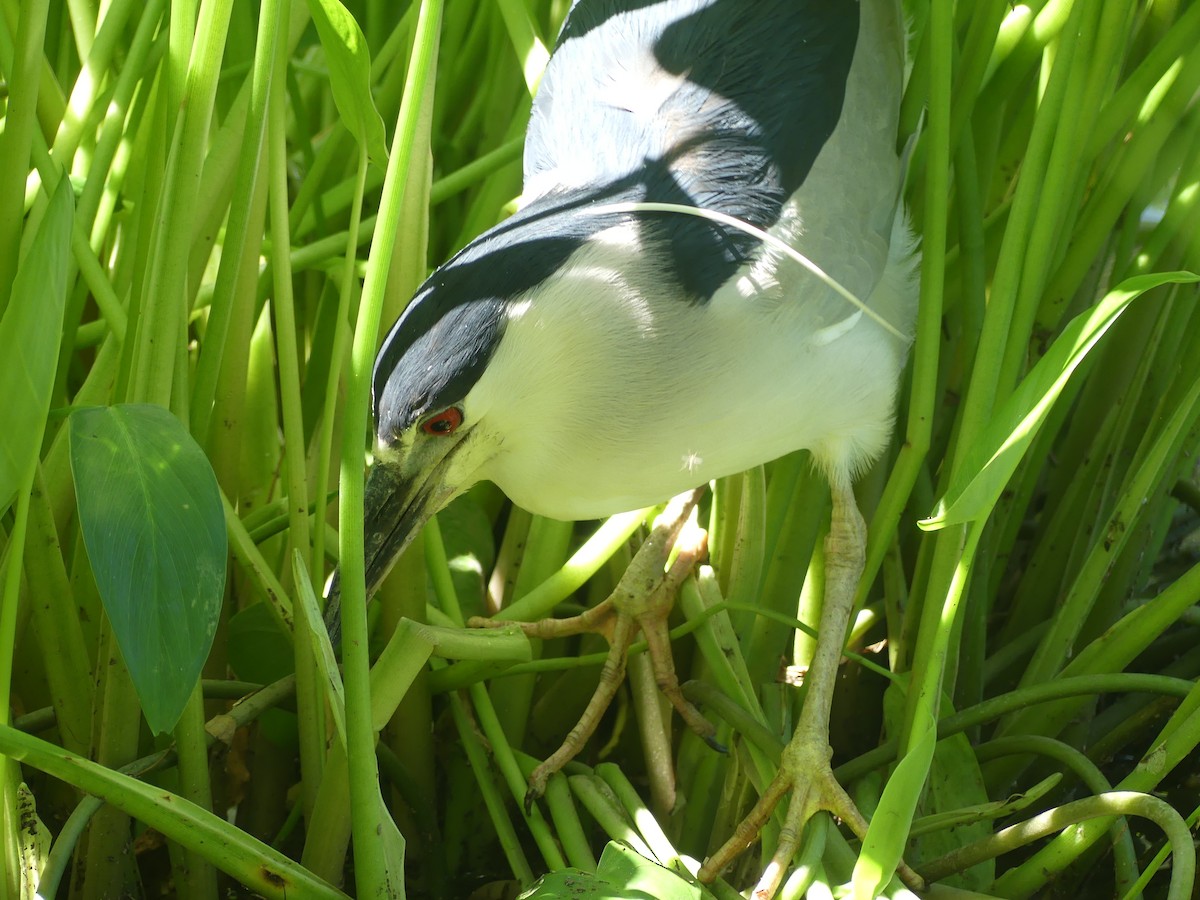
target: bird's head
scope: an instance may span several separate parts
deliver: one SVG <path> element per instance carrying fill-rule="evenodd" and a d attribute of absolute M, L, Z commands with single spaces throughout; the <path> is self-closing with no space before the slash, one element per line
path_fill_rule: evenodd
<path fill-rule="evenodd" d="M 373 400 L 376 428 L 374 462 L 367 482 L 365 500 L 366 581 L 368 596 L 377 588 L 394 561 L 430 517 L 477 481 L 489 478 L 488 465 L 505 447 L 504 409 L 520 403 L 512 388 L 526 366 L 510 346 L 498 353 L 512 319 L 598 226 L 601 218 L 573 216 L 571 204 L 542 204 L 529 207 L 474 241 L 429 277 L 386 337 L 377 358 L 373 376 Z"/>
<path fill-rule="evenodd" d="M 497 300 L 479 299 L 446 308 L 436 284 L 428 283 L 390 333 L 376 361 L 373 382 L 376 429 L 374 459 L 365 491 L 365 550 L 367 594 L 375 591 L 395 560 L 430 517 L 478 480 L 478 469 L 490 450 L 478 427 L 481 411 L 477 398 L 473 403 L 470 391 L 494 351 L 502 329 Z"/>

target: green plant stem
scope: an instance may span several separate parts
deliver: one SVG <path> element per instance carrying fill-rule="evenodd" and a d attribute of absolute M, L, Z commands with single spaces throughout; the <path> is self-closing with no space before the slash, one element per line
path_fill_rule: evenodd
<path fill-rule="evenodd" d="M 1051 810 L 1023 823 L 1012 826 L 943 858 L 926 864 L 924 870 L 929 880 L 936 880 L 985 860 L 1015 850 L 1041 838 L 1082 822 L 1092 823 L 1098 820 L 1104 825 L 1117 815 L 1135 815 L 1151 819 L 1166 832 L 1174 851 L 1171 884 L 1167 895 L 1170 900 L 1185 900 L 1190 897 L 1195 875 L 1195 858 L 1190 831 L 1181 816 L 1165 802 L 1149 795 L 1126 791 L 1117 791 L 1100 796 L 1082 799 Z M 1024 892 L 1010 893 L 1012 887 L 1001 889 L 1001 896 L 1026 896 Z"/>
<path fill-rule="evenodd" d="M 118 0 L 108 6 L 102 23 L 86 53 L 86 61 L 81 67 L 80 77 L 76 79 L 67 102 L 69 113 L 63 120 L 55 137 L 51 155 L 58 166 L 69 170 L 72 157 L 76 152 L 85 127 L 95 125 L 90 121 L 96 108 L 97 95 L 103 84 L 94 74 L 111 70 L 113 53 L 126 39 L 125 28 L 130 16 L 139 5 L 133 0 Z M 36 190 L 36 186 L 30 185 L 29 190 Z"/>
<path fill-rule="evenodd" d="M 299 556 L 302 568 L 320 583 L 322 571 L 311 545 L 304 427 L 301 397 L 302 373 L 297 345 L 298 337 L 292 274 L 285 255 L 275 260 L 272 303 L 281 412 L 283 424 L 284 457 L 289 519 L 289 545 Z M 286 50 L 288 5 L 277 0 L 264 4 L 260 14 L 260 51 L 273 64 L 267 108 L 268 194 L 270 234 L 277 246 L 288 244 L 287 133 L 284 86 L 288 61 Z M 325 707 L 311 641 L 298 640 L 293 643 L 297 689 L 303 805 L 310 822 L 326 748 Z"/>
<path fill-rule="evenodd" d="M 761 588 L 757 602 L 766 611 L 795 618 L 806 572 L 822 529 L 827 527 L 829 512 L 828 490 L 823 478 L 812 469 L 810 457 L 802 452 L 780 459 L 772 466 L 767 485 L 766 502 L 766 542 Z M 779 620 L 760 615 L 742 635 L 743 657 L 748 665 L 750 683 L 759 691 L 762 685 L 775 683 L 778 660 L 786 645 L 794 639 L 795 632 L 779 626 Z"/>
<path fill-rule="evenodd" d="M 186 276 L 192 232 L 192 212 L 196 203 L 220 66 L 233 0 L 204 0 L 194 33 L 186 36 L 188 50 L 192 52 L 184 93 L 187 97 L 174 132 L 150 264 L 139 308 L 140 317 L 129 399 L 171 406 L 171 399 L 179 395 L 171 389 L 184 347 L 180 339 L 187 309 Z M 173 46 L 177 24 L 183 17 L 174 9 L 171 17 Z"/>
<path fill-rule="evenodd" d="M 687 871 L 682 858 L 669 839 L 654 815 L 649 810 L 633 785 L 619 767 L 612 763 L 602 763 L 595 768 L 595 775 L 608 786 L 624 808 L 627 816 L 633 821 L 655 860 L 662 866 L 677 871 Z M 696 872 L 689 872 L 693 877 Z"/>
<path fill-rule="evenodd" d="M 20 582 L 22 553 L 26 540 L 33 479 L 36 463 L 34 459 L 16 499 L 14 523 L 3 557 L 3 595 L 0 607 L 0 727 L 8 727 L 10 719 L 14 646 Z M 7 896 L 19 896 L 21 825 L 16 814 L 16 791 L 21 779 L 19 767 L 4 754 L 0 754 L 0 798 L 6 803 L 0 817 L 0 838 L 3 842 L 2 854 L 6 864 L 3 885 Z"/>
<path fill-rule="evenodd" d="M 649 859 L 654 859 L 653 852 L 627 818 L 618 800 L 611 790 L 600 778 L 593 774 L 572 775 L 567 778 L 571 790 L 594 820 L 611 840 L 622 841 L 629 844 L 641 855 Z"/>
<path fill-rule="evenodd" d="M 520 0 L 497 0 L 510 39 L 520 62 L 530 96 L 535 94 L 543 71 L 549 58 L 549 53 L 537 32 L 537 28 L 530 15 L 525 3 Z"/>
<path fill-rule="evenodd" d="M 332 341 L 329 366 L 324 395 L 326 400 L 322 414 L 319 432 L 314 493 L 318 504 L 314 521 L 320 526 L 314 529 L 312 571 L 315 584 L 319 572 L 323 572 L 325 538 L 323 525 L 326 521 L 329 496 L 328 484 L 331 465 L 334 431 L 338 416 L 336 405 L 341 381 L 346 371 L 346 352 L 350 339 L 350 322 L 355 290 L 354 262 L 357 243 L 353 239 L 347 239 L 344 246 L 343 263 L 338 289 L 338 313 Z M 360 145 L 358 149 L 354 197 L 351 206 L 349 235 L 357 234 L 360 223 L 368 164 L 366 148 Z"/>
<path fill-rule="evenodd" d="M 1037 735 L 1029 735 L 1010 738 L 998 738 L 978 746 L 977 755 L 981 763 L 1006 755 L 1032 753 L 1047 757 L 1068 767 L 1090 792 L 1097 795 L 1112 791 L 1112 785 L 1091 759 L 1065 742 Z M 1113 824 L 1111 832 L 1117 893 L 1131 885 L 1137 877 L 1137 859 L 1131 831 L 1122 819 Z"/>
<path fill-rule="evenodd" d="M 526 595 L 534 588 L 553 576 L 567 558 L 573 527 L 572 523 L 535 516 L 530 523 L 519 568 L 511 596 L 515 601 Z M 489 691 L 506 735 L 515 747 L 523 744 L 534 694 L 535 678 L 531 676 L 514 679 L 507 679 L 491 686 Z M 502 609 L 499 614 L 502 618 L 507 613 Z"/>
<path fill-rule="evenodd" d="M 363 564 L 363 494 L 362 438 L 366 433 L 366 415 L 371 371 L 391 253 L 396 237 L 397 217 L 412 158 L 412 149 L 423 93 L 430 78 L 442 13 L 440 0 L 422 0 L 414 46 L 386 176 L 376 236 L 372 247 L 353 346 L 341 464 L 340 519 L 340 557 L 342 561 L 342 607 L 346 700 L 346 717 L 356 881 L 360 897 L 403 896 L 402 872 L 390 873 L 378 836 L 385 825 L 375 817 L 381 812 L 374 747 L 375 733 L 371 722 L 365 587 Z"/>
<path fill-rule="evenodd" d="M 491 699 L 483 684 L 470 685 L 469 695 L 476 718 L 491 747 L 492 757 L 514 799 L 519 803 L 523 802 L 527 786 L 511 745 L 504 732 Z M 463 619 L 449 574 L 444 547 L 436 518 L 428 523 L 425 530 L 426 553 L 434 589 L 440 604 L 454 623 L 461 628 Z M 525 821 L 549 869 L 554 871 L 567 865 L 540 810 L 535 806 L 525 816 Z M 477 640 L 483 631 L 467 637 Z"/>
<path fill-rule="evenodd" d="M 253 235 L 262 235 L 262 204 L 252 200 L 261 190 L 259 183 L 264 157 L 264 147 L 268 118 L 267 110 L 275 62 L 276 33 L 280 26 L 280 4 L 265 4 L 260 16 L 252 71 L 249 83 L 250 94 L 229 211 L 229 218 L 219 266 L 193 382 L 191 404 L 191 432 L 202 445 L 208 445 L 210 425 L 216 410 L 218 381 L 226 354 L 235 354 L 244 344 L 242 340 L 230 341 L 230 335 L 246 334 L 246 324 L 233 331 L 234 319 L 247 323 L 253 314 L 247 307 L 244 287 L 248 279 L 257 275 L 259 249 Z"/>
<path fill-rule="evenodd" d="M 209 778 L 206 734 L 204 730 L 204 707 L 201 686 L 197 683 L 174 731 L 180 781 L 180 797 L 196 805 L 199 810 L 211 812 L 213 804 L 212 789 Z M 216 870 L 197 849 L 182 847 L 171 847 L 173 877 L 180 900 L 208 900 L 217 896 Z"/>
<path fill-rule="evenodd" d="M 98 679 L 96 702 L 99 708 L 94 714 L 96 735 L 91 753 L 98 765 L 109 769 L 126 765 L 137 757 L 138 738 L 141 722 L 140 708 L 135 690 L 119 650 L 111 626 L 106 619 L 101 625 L 97 663 Z M 131 839 L 129 818 L 119 805 L 103 807 L 93 820 L 87 841 L 84 878 L 80 895 L 89 900 L 101 900 L 125 892 L 131 879 L 130 860 L 127 850 Z"/>
<path fill-rule="evenodd" d="M 995 696 L 975 706 L 942 718 L 938 722 L 938 738 L 942 739 L 996 719 L 1012 711 L 1069 697 L 1081 697 L 1113 692 L 1154 693 L 1183 698 L 1189 697 L 1193 688 L 1192 682 L 1182 679 L 1132 673 L 1061 677 L 1053 681 Z M 896 758 L 898 743 L 894 740 L 889 740 L 878 747 L 838 767 L 835 772 L 838 778 L 852 781 Z"/>
<path fill-rule="evenodd" d="M 87 752 L 91 736 L 91 718 L 94 695 L 91 671 L 92 654 L 81 629 L 48 497 L 48 487 L 42 465 L 35 466 L 33 484 L 25 506 L 30 533 L 36 539 L 25 544 L 24 567 L 29 588 L 31 620 L 42 653 L 61 741 L 66 749 L 82 754 Z M 10 546 L 13 552 L 19 552 L 21 545 L 14 536 Z M 11 672 L 11 653 L 3 671 Z M 15 596 L 11 608 L 16 609 Z"/>
<path fill-rule="evenodd" d="M 1031 219 L 1027 245 L 1021 261 L 1020 282 L 1015 293 L 1007 343 L 997 376 L 998 390 L 1001 398 L 1013 389 L 1026 367 L 1031 333 L 1041 298 L 1059 247 L 1058 235 L 1070 232 L 1067 211 L 1075 209 L 1074 195 L 1087 170 L 1080 154 L 1087 136 L 1087 129 L 1081 121 L 1088 73 L 1093 63 L 1092 48 L 1100 18 L 1100 6 L 1073 4 L 1073 17 L 1056 52 L 1046 104 L 1056 106 L 1055 126 L 1041 178 L 1059 188 L 1051 192 L 1037 190 L 1037 210 Z"/>
<path fill-rule="evenodd" d="M 285 633 L 292 633 L 294 629 L 294 618 L 292 606 L 286 591 L 271 567 L 245 529 L 228 497 L 222 491 L 222 501 L 230 547 L 234 557 L 245 569 L 264 598 L 276 620 Z"/>
<path fill-rule="evenodd" d="M 7 309 L 11 289 L 17 272 L 23 219 L 12 211 L 21 209 L 35 128 L 41 63 L 47 18 L 50 5 L 49 0 L 32 0 L 21 5 L 15 44 L 15 56 L 8 83 L 23 85 L 26 89 L 13 92 L 8 99 L 3 133 L 0 137 L 0 210 L 6 211 L 0 218 L 0 315 Z"/>
<path fill-rule="evenodd" d="M 125 813 L 161 831 L 168 837 L 197 852 L 237 880 L 266 897 L 310 896 L 335 898 L 345 896 L 272 848 L 257 841 L 224 820 L 178 796 L 109 769 L 6 726 L 0 726 L 0 751 L 109 802 Z"/>
<path fill-rule="evenodd" d="M 466 703 L 461 696 L 454 694 L 450 700 L 451 710 L 461 743 L 467 755 L 486 809 L 511 871 L 521 885 L 531 884 L 535 876 L 521 846 L 521 842 L 508 814 L 507 805 L 493 780 L 489 758 L 477 730 L 466 711 Z"/>
<path fill-rule="evenodd" d="M 294 693 L 295 680 L 292 675 L 272 684 L 254 689 L 249 696 L 245 696 L 228 711 L 216 717 L 206 724 L 206 745 L 210 746 L 219 739 L 228 744 L 237 728 L 253 723 L 264 711 L 279 705 Z M 40 889 L 45 897 L 56 897 L 58 885 L 69 867 L 76 844 L 93 816 L 105 805 L 105 801 L 96 796 L 86 795 L 76 806 L 55 840 L 43 871 Z M 169 764 L 172 759 L 171 751 L 163 751 L 136 760 L 120 769 L 120 774 L 136 777 L 145 775 Z"/>
<path fill-rule="evenodd" d="M 554 607 L 586 583 L 629 538 L 648 516 L 651 510 L 640 510 L 611 517 L 552 576 L 503 611 L 503 618 L 515 621 L 535 621 L 550 614 Z M 430 681 L 430 689 L 437 693 L 474 683 L 490 671 L 485 664 L 467 661 L 433 672 Z"/>
<path fill-rule="evenodd" d="M 554 826 L 555 832 L 570 866 L 586 871 L 594 872 L 597 865 L 577 810 L 570 796 L 570 791 L 566 778 L 555 776 L 548 781 L 546 789 L 545 802 Z"/>
<path fill-rule="evenodd" d="M 1103 532 L 1110 537 L 1095 544 L 1091 551 L 1049 631 L 1043 636 L 1033 660 L 1022 679 L 1022 685 L 1034 685 L 1059 668 L 1070 652 L 1085 614 L 1080 605 L 1095 597 L 1100 582 L 1106 576 L 1114 555 L 1119 552 L 1144 508 L 1143 499 L 1155 489 L 1155 484 L 1165 487 L 1163 480 L 1168 471 L 1167 462 L 1176 458 L 1181 442 L 1200 413 L 1200 383 L 1196 383 L 1179 406 L 1141 465 L 1132 475 L 1130 485 L 1122 492 L 1123 502 L 1113 511 Z M 1054 727 L 1054 721 L 1045 719 L 1043 710 L 1037 716 L 1021 715 L 1002 730 L 1008 734 Z M 1071 665 L 1077 670 L 1083 664 L 1077 659 Z"/>
<path fill-rule="evenodd" d="M 534 621 L 549 614 L 553 607 L 580 588 L 630 538 L 633 533 L 649 516 L 652 510 L 638 510 L 612 516 L 551 576 L 504 610 L 503 617 L 517 621 Z"/>

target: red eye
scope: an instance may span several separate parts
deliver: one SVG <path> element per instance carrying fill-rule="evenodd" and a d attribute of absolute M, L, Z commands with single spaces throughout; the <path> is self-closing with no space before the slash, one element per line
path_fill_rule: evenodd
<path fill-rule="evenodd" d="M 462 422 L 462 413 L 457 407 L 451 407 L 432 416 L 421 423 L 421 430 L 426 434 L 436 436 L 446 436 L 455 432 Z"/>

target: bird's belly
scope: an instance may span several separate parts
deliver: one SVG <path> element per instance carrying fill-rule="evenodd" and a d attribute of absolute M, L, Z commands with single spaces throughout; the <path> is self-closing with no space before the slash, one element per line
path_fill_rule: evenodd
<path fill-rule="evenodd" d="M 679 357 L 679 369 L 613 393 L 595 408 L 604 411 L 589 422 L 561 431 L 546 428 L 540 441 L 498 459 L 488 474 L 513 501 L 535 513 L 565 520 L 595 518 L 656 504 L 692 487 L 769 462 L 795 450 L 812 449 L 819 464 L 856 470 L 879 454 L 890 431 L 895 386 L 904 353 L 899 343 L 871 324 L 862 323 L 825 345 L 792 339 L 774 323 L 764 323 L 758 331 L 737 336 L 724 329 L 722 346 L 740 345 L 750 352 L 725 361 L 710 359 L 699 367 L 684 354 Z"/>

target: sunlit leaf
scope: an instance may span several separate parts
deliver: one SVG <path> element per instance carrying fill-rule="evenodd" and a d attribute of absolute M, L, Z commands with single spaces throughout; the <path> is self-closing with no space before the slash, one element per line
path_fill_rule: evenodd
<path fill-rule="evenodd" d="M 9 303 L 0 324 L 0 398 L 0 429 L 5 437 L 0 443 L 0 515 L 9 506 L 40 450 L 58 359 L 66 291 L 66 280 L 70 265 L 70 238 L 74 215 L 73 197 L 69 179 L 61 178 L 14 280 Z"/>
<path fill-rule="evenodd" d="M 627 846 L 610 841 L 605 848 L 595 874 L 571 868 L 548 873 L 520 896 L 520 900 L 652 900 L 700 900 L 704 895 L 702 889 L 673 872 L 642 856 Z"/>
<path fill-rule="evenodd" d="M 701 888 L 655 862 L 640 855 L 629 846 L 611 841 L 605 847 L 597 868 L 597 875 L 621 890 L 611 896 L 624 898 L 648 896 L 665 900 L 699 900 L 703 895 Z"/>
<path fill-rule="evenodd" d="M 19 825 L 19 844 L 18 851 L 20 863 L 19 876 L 20 896 L 23 900 L 37 898 L 41 872 L 45 866 L 52 842 L 51 834 L 37 812 L 35 796 L 24 782 L 17 785 L 17 821 Z"/>
<path fill-rule="evenodd" d="M 217 483 L 206 456 L 178 420 L 165 409 L 148 404 L 76 410 L 70 418 L 70 449 L 81 528 L 97 587 L 151 729 L 159 733 L 170 730 L 179 718 L 208 655 L 215 632 L 224 588 L 227 546 L 223 512 Z"/>
<path fill-rule="evenodd" d="M 990 513 L 1072 374 L 1088 353 L 1133 300 L 1142 293 L 1167 283 L 1186 283 L 1198 281 L 1200 277 L 1188 272 L 1169 272 L 1133 277 L 1120 284 L 1097 304 L 1072 320 L 1015 390 L 995 412 L 986 432 L 971 449 L 969 457 L 931 516 L 919 523 L 923 529 L 933 530 L 974 520 Z"/>

